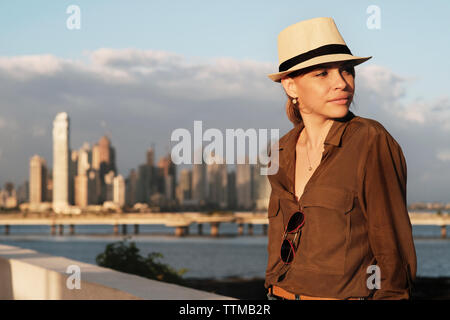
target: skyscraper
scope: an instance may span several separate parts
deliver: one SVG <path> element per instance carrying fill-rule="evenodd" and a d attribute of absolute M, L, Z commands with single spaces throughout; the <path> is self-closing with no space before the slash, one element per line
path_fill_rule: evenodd
<path fill-rule="evenodd" d="M 88 204 L 97 204 L 99 203 L 100 195 L 101 183 L 99 173 L 99 171 L 94 169 L 89 169 L 86 174 L 88 178 Z"/>
<path fill-rule="evenodd" d="M 66 112 L 62 112 L 57 114 L 53 123 L 53 210 L 57 213 L 62 213 L 69 205 L 69 150 L 70 146 L 69 129 L 69 118 Z"/>
<path fill-rule="evenodd" d="M 227 173 L 227 192 L 228 208 L 231 209 L 235 209 L 237 208 L 237 204 L 236 177 L 236 171 L 232 171 Z"/>
<path fill-rule="evenodd" d="M 75 204 L 80 207 L 85 207 L 89 204 L 96 203 L 95 198 L 97 190 L 91 186 L 95 186 L 95 183 L 90 183 L 89 184 L 90 180 L 88 176 L 88 172 L 91 166 L 91 152 L 90 148 L 89 143 L 85 142 L 82 147 L 77 153 L 77 167 L 75 181 Z"/>
<path fill-rule="evenodd" d="M 115 151 L 114 147 L 112 147 L 110 140 L 107 136 L 102 136 L 98 143 L 98 158 L 101 175 L 104 175 L 110 171 L 112 171 L 116 174 Z"/>
<path fill-rule="evenodd" d="M 203 204 L 206 200 L 206 187 L 207 189 L 206 180 L 206 165 L 202 160 L 202 164 L 193 164 L 192 173 L 192 200 L 196 200 L 199 204 Z"/>
<path fill-rule="evenodd" d="M 192 173 L 190 170 L 186 169 L 182 169 L 180 173 L 179 183 L 176 188 L 176 197 L 180 204 L 183 204 L 186 200 L 190 200 L 191 198 L 192 177 Z"/>
<path fill-rule="evenodd" d="M 75 179 L 77 175 L 78 167 L 78 151 L 76 150 L 70 150 L 69 174 L 69 204 L 75 204 Z"/>
<path fill-rule="evenodd" d="M 255 209 L 259 211 L 266 211 L 268 207 L 268 204 L 270 196 L 271 188 L 267 175 L 261 175 L 260 171 L 262 166 L 259 163 L 253 166 L 253 198 L 255 205 Z"/>
<path fill-rule="evenodd" d="M 93 145 L 92 150 L 92 168 L 99 171 L 100 169 L 100 151 L 98 143 L 97 143 Z"/>
<path fill-rule="evenodd" d="M 115 174 L 114 176 L 114 171 L 110 170 L 104 177 L 104 196 L 104 201 L 114 201 L 114 180 Z"/>
<path fill-rule="evenodd" d="M 217 206 L 221 208 L 226 208 L 228 205 L 228 188 L 227 190 L 228 179 L 227 166 L 222 158 L 212 153 L 208 158 L 208 162 L 213 164 L 207 164 L 207 187 L 208 185 L 207 194 L 207 198 L 209 203 Z"/>
<path fill-rule="evenodd" d="M 138 180 L 138 176 L 135 171 L 136 170 L 132 169 L 129 174 L 128 178 L 126 180 L 126 204 L 131 207 L 137 202 Z"/>
<path fill-rule="evenodd" d="M 136 198 L 136 202 L 148 203 L 151 195 L 155 186 L 154 183 L 155 180 L 154 175 L 154 168 L 145 164 L 143 164 L 138 167 L 137 178 Z"/>
<path fill-rule="evenodd" d="M 91 150 L 89 144 L 90 143 L 85 142 L 82 147 L 78 152 L 77 174 L 78 175 L 86 175 L 87 171 L 90 169 L 91 165 L 91 158 L 92 158 L 91 154 Z"/>
<path fill-rule="evenodd" d="M 148 166 L 152 166 L 153 168 L 154 164 L 154 159 L 155 155 L 154 150 L 153 148 L 149 148 L 147 152 L 147 164 Z"/>
<path fill-rule="evenodd" d="M 242 164 L 237 163 L 236 166 L 236 183 L 237 205 L 239 209 L 248 210 L 253 208 L 253 201 L 252 197 L 253 193 L 253 188 L 252 165 L 248 163 Z"/>
<path fill-rule="evenodd" d="M 75 178 L 75 205 L 82 208 L 87 206 L 89 203 L 88 177 L 85 173 L 84 175 L 77 175 Z"/>
<path fill-rule="evenodd" d="M 29 201 L 32 205 L 46 201 L 47 178 L 47 174 L 46 161 L 41 157 L 35 154 L 30 160 L 30 178 L 29 187 L 30 197 Z"/>
<path fill-rule="evenodd" d="M 99 141 L 98 144 L 94 145 L 92 153 L 92 168 L 99 170 L 99 174 L 101 183 L 101 202 L 106 201 L 112 201 L 112 190 L 107 191 L 108 186 L 106 180 L 105 182 L 105 177 L 107 174 L 111 176 L 110 172 L 113 171 L 112 177 L 114 177 L 116 173 L 115 150 L 112 146 L 110 140 L 107 136 L 102 136 Z M 112 179 L 109 187 L 112 188 Z"/>
<path fill-rule="evenodd" d="M 113 200 L 119 207 L 123 207 L 125 204 L 125 181 L 122 175 L 119 175 L 113 178 Z"/>
<path fill-rule="evenodd" d="M 170 154 L 165 157 L 160 158 L 158 165 L 158 171 L 159 175 L 158 179 L 160 183 L 160 192 L 164 194 L 167 200 L 175 200 L 176 174 L 176 165 L 172 162 Z"/>

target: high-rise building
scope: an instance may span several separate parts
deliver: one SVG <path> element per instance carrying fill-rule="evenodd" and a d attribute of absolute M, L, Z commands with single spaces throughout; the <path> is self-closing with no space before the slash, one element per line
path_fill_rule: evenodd
<path fill-rule="evenodd" d="M 253 167 L 253 200 L 255 204 L 255 209 L 259 211 L 263 211 L 267 210 L 271 191 L 270 183 L 267 175 L 260 175 L 261 166 L 262 165 L 258 164 Z"/>
<path fill-rule="evenodd" d="M 46 201 L 49 202 L 53 202 L 53 173 L 51 169 L 48 169 L 47 172 L 48 173 L 47 176 L 46 195 Z"/>
<path fill-rule="evenodd" d="M 47 201 L 46 200 L 47 182 L 47 172 L 46 161 L 41 157 L 35 154 L 30 160 L 30 173 L 29 188 L 30 198 L 29 200 L 30 204 L 35 204 Z"/>
<path fill-rule="evenodd" d="M 236 166 L 236 186 L 237 202 L 237 206 L 239 209 L 248 210 L 253 208 L 253 201 L 252 197 L 253 193 L 253 185 L 252 165 L 247 163 L 241 164 L 237 163 Z"/>
<path fill-rule="evenodd" d="M 154 150 L 153 148 L 149 148 L 147 152 L 147 165 L 153 167 L 155 165 L 154 161 L 155 155 Z"/>
<path fill-rule="evenodd" d="M 71 150 L 70 153 L 69 174 L 69 204 L 75 204 L 75 177 L 77 176 L 78 168 L 78 151 L 76 150 Z"/>
<path fill-rule="evenodd" d="M 115 158 L 116 158 L 115 151 L 114 147 L 112 147 L 110 140 L 107 136 L 102 136 L 99 141 L 98 144 L 94 145 L 92 154 L 93 168 L 99 170 L 99 173 L 102 186 L 101 189 L 101 202 L 106 201 L 112 201 L 112 189 L 107 191 L 105 176 L 112 171 L 113 173 L 113 178 L 117 174 Z M 112 181 L 110 187 L 112 188 Z"/>
<path fill-rule="evenodd" d="M 136 202 L 148 203 L 151 195 L 154 192 L 153 187 L 156 187 L 153 183 L 154 179 L 154 168 L 147 165 L 147 164 L 143 164 L 138 167 L 137 180 L 136 198 Z"/>
<path fill-rule="evenodd" d="M 99 171 L 94 169 L 89 169 L 86 173 L 86 174 L 88 178 L 88 203 L 91 204 L 98 204 L 100 199 L 101 183 L 99 173 Z"/>
<path fill-rule="evenodd" d="M 194 151 L 194 159 L 201 159 L 200 163 L 194 163 L 192 167 L 192 180 L 191 190 L 192 198 L 193 202 L 197 202 L 198 205 L 202 205 L 206 204 L 207 196 L 207 179 L 206 164 L 203 160 L 203 148 L 201 147 Z"/>
<path fill-rule="evenodd" d="M 209 156 L 208 161 L 207 168 L 207 187 L 208 185 L 207 194 L 207 198 L 209 203 L 217 206 L 221 208 L 225 208 L 228 207 L 228 189 L 227 191 L 228 177 L 227 166 L 224 162 L 223 158 L 218 156 L 213 153 Z"/>
<path fill-rule="evenodd" d="M 97 193 L 96 182 L 88 176 L 89 171 L 91 168 L 91 152 L 90 148 L 89 143 L 85 142 L 82 147 L 77 153 L 77 159 L 76 168 L 77 166 L 75 181 L 75 204 L 80 207 L 85 207 L 90 204 L 96 204 Z M 91 178 L 95 178 L 95 172 L 90 173 Z"/>
<path fill-rule="evenodd" d="M 29 202 L 30 197 L 29 196 L 29 182 L 27 181 L 23 182 L 18 188 L 17 193 L 17 200 L 19 204 Z M 50 201 L 50 199 L 45 199 L 48 201 Z"/>
<path fill-rule="evenodd" d="M 113 178 L 113 200 L 119 207 L 123 207 L 125 204 L 125 183 L 124 179 L 122 175 L 119 175 Z"/>
<path fill-rule="evenodd" d="M 126 204 L 130 207 L 132 207 L 135 203 L 139 202 L 137 201 L 138 181 L 138 174 L 137 176 L 135 169 L 131 169 L 128 177 L 126 180 Z"/>
<path fill-rule="evenodd" d="M 97 143 L 93 145 L 92 150 L 92 168 L 98 170 L 100 170 L 100 151 L 98 143 Z"/>
<path fill-rule="evenodd" d="M 187 200 L 190 200 L 192 196 L 191 194 L 192 178 L 192 173 L 189 169 L 185 169 L 181 170 L 180 175 L 179 182 L 176 188 L 176 197 L 179 203 L 182 204 Z"/>
<path fill-rule="evenodd" d="M 193 164 L 192 175 L 192 188 L 191 186 L 192 194 L 192 200 L 196 200 L 200 204 L 205 202 L 207 197 L 207 192 L 206 169 L 206 165 L 202 160 L 202 164 Z"/>
<path fill-rule="evenodd" d="M 88 177 L 85 173 L 84 175 L 77 175 L 75 178 L 75 205 L 79 207 L 86 207 L 89 203 L 89 198 L 88 200 L 89 195 L 88 184 Z"/>
<path fill-rule="evenodd" d="M 98 158 L 101 174 L 103 173 L 103 175 L 109 172 L 109 171 L 113 171 L 116 175 L 117 170 L 116 169 L 115 155 L 115 151 L 114 147 L 112 147 L 110 139 L 106 136 L 102 136 L 104 137 L 101 137 L 98 143 Z"/>
<path fill-rule="evenodd" d="M 0 188 L 0 207 L 4 207 L 9 209 L 17 207 L 18 204 L 16 191 L 12 182 L 7 182 L 4 189 L 2 191 Z"/>
<path fill-rule="evenodd" d="M 115 176 L 114 171 L 110 170 L 106 175 L 105 173 L 104 180 L 105 183 L 104 188 L 105 194 L 104 201 L 114 201 L 114 178 Z"/>
<path fill-rule="evenodd" d="M 176 174 L 176 165 L 172 162 L 170 154 L 165 157 L 160 158 L 158 165 L 159 180 L 160 184 L 159 191 L 164 195 L 167 200 L 175 200 Z"/>
<path fill-rule="evenodd" d="M 236 180 L 236 171 L 232 171 L 227 173 L 227 190 L 228 208 L 231 209 L 236 209 L 237 207 L 237 201 Z"/>
<path fill-rule="evenodd" d="M 62 112 L 57 114 L 53 123 L 53 210 L 57 213 L 63 212 L 69 205 L 69 151 L 70 147 L 69 126 L 69 118 L 66 112 Z"/>
<path fill-rule="evenodd" d="M 91 150 L 89 145 L 90 144 L 86 142 L 78 152 L 78 160 L 77 171 L 77 175 L 86 175 L 87 171 L 91 168 L 92 156 Z"/>

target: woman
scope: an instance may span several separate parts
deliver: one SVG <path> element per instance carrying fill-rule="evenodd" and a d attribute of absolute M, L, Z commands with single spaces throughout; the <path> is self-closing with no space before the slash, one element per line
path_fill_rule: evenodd
<path fill-rule="evenodd" d="M 353 56 L 341 36 L 332 18 L 316 18 L 292 25 L 281 32 L 278 39 L 280 67 L 278 73 L 268 75 L 273 80 L 281 83 L 288 97 L 287 112 L 289 120 L 294 123 L 294 128 L 279 140 L 279 171 L 269 177 L 272 189 L 268 208 L 269 224 L 268 262 L 265 283 L 269 298 L 288 299 L 408 299 L 416 271 L 416 258 L 410 222 L 406 205 L 406 163 L 400 146 L 381 124 L 374 120 L 356 116 L 348 110 L 355 92 L 355 75 L 354 66 L 370 59 Z"/>

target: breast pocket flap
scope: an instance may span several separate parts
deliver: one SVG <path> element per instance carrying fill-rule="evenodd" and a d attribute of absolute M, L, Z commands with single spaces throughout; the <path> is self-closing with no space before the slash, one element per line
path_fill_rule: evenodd
<path fill-rule="evenodd" d="M 314 186 L 307 190 L 307 191 L 302 198 L 302 203 L 303 207 L 322 207 L 336 210 L 340 212 L 346 213 L 352 210 L 353 206 L 353 193 L 348 190 L 335 187 L 323 186 Z"/>

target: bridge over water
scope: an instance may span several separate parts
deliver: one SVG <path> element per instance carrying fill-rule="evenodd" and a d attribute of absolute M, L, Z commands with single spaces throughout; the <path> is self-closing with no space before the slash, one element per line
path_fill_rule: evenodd
<path fill-rule="evenodd" d="M 219 236 L 219 225 L 222 223 L 233 223 L 237 225 L 239 235 L 244 234 L 244 226 L 247 225 L 248 234 L 253 235 L 253 225 L 262 225 L 263 229 L 263 234 L 267 234 L 267 228 L 268 222 L 267 213 L 263 212 L 258 213 L 254 212 L 235 212 L 224 214 L 217 213 L 213 214 L 208 214 L 200 212 L 164 212 L 160 213 L 132 213 L 112 214 L 108 213 L 102 214 L 58 215 L 48 213 L 46 214 L 37 214 L 29 213 L 25 215 L 21 213 L 16 213 L 0 214 L 0 225 L 4 225 L 4 234 L 10 234 L 12 225 L 50 225 L 51 235 L 64 234 L 64 226 L 69 226 L 69 232 L 71 235 L 75 234 L 75 225 L 111 225 L 114 234 L 118 235 L 121 226 L 121 234 L 127 234 L 129 225 L 134 227 L 134 234 L 139 234 L 139 225 L 163 225 L 174 228 L 176 236 L 183 236 L 188 234 L 190 224 L 198 224 L 198 234 L 203 234 L 203 224 L 211 224 L 210 232 L 212 236 Z M 445 238 L 447 233 L 447 225 L 450 225 L 450 215 L 447 213 L 440 215 L 433 213 L 427 213 L 409 212 L 412 225 L 435 225 L 441 227 L 441 237 Z"/>

